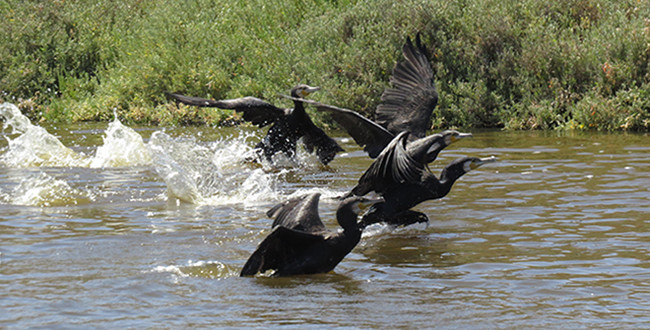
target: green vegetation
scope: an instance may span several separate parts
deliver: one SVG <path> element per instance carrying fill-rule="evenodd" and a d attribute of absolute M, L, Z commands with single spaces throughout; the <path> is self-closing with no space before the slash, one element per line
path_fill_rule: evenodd
<path fill-rule="evenodd" d="M 421 32 L 436 71 L 440 102 L 434 113 L 433 127 L 504 127 L 510 129 L 547 129 L 648 130 L 650 122 L 650 2 L 637 0 L 469 0 L 458 1 L 418 0 L 393 1 L 315 0 L 193 0 L 189 1 L 95 0 L 9 1 L 0 1 L 0 93 L 3 100 L 19 104 L 32 118 L 51 121 L 105 120 L 111 118 L 114 110 L 129 122 L 175 124 L 222 123 L 232 115 L 230 111 L 207 110 L 175 105 L 165 98 L 164 91 L 176 91 L 203 97 L 228 98 L 252 95 L 285 105 L 291 104 L 277 97 L 299 82 L 322 86 L 324 91 L 313 95 L 315 100 L 346 107 L 368 114 L 376 107 L 395 62 L 401 57 L 401 47 L 406 37 Z M 327 123 L 318 113 L 317 120 Z"/>

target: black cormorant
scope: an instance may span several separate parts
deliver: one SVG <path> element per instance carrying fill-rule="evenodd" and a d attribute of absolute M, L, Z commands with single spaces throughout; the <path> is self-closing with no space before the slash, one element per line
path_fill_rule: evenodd
<path fill-rule="evenodd" d="M 378 157 L 374 162 L 359 180 L 357 186 L 349 193 L 355 195 L 362 196 L 371 191 L 384 191 L 389 183 L 400 182 L 406 179 L 416 180 L 420 177 L 419 168 L 428 168 L 428 164 L 434 161 L 443 149 L 462 138 L 471 137 L 472 133 L 460 133 L 455 130 L 446 130 L 440 133 L 434 134 L 409 142 L 408 136 L 410 135 L 408 131 L 403 132 L 393 139 L 384 150 L 386 155 Z M 395 153 L 403 153 L 399 158 L 395 158 Z M 401 176 L 396 177 L 394 171 L 399 172 Z M 397 148 L 396 143 L 401 143 L 401 148 Z M 407 179 L 402 175 L 410 175 Z M 395 164 L 386 164 L 394 161 Z M 414 164 L 417 164 L 417 170 L 415 169 Z M 392 166 L 396 167 L 393 171 Z"/>
<path fill-rule="evenodd" d="M 495 161 L 495 157 L 487 158 L 465 157 L 454 160 L 445 167 L 438 178 L 427 168 L 427 163 L 416 159 L 411 156 L 407 147 L 408 131 L 398 134 L 363 174 L 349 195 L 364 195 L 372 190 L 384 197 L 384 202 L 377 203 L 362 216 L 359 226 L 364 227 L 372 223 L 383 222 L 395 225 L 406 225 L 417 222 L 428 222 L 428 217 L 421 213 L 409 209 L 424 201 L 441 198 L 447 195 L 455 181 L 466 173 L 486 163 Z"/>
<path fill-rule="evenodd" d="M 266 160 L 271 160 L 274 154 L 281 152 L 290 157 L 295 155 L 297 140 L 301 138 L 307 150 L 311 153 L 315 149 L 320 161 L 324 164 L 328 164 L 338 152 L 345 151 L 321 129 L 314 124 L 304 109 L 303 98 L 320 89 L 316 87 L 312 87 L 304 84 L 299 84 L 291 90 L 291 95 L 294 101 L 294 109 L 283 109 L 258 98 L 249 96 L 241 98 L 225 100 L 212 100 L 187 96 L 175 93 L 167 93 L 172 97 L 185 104 L 201 107 L 214 107 L 224 109 L 232 109 L 243 115 L 243 119 L 261 128 L 268 125 L 272 124 L 263 140 L 258 143 L 255 148 L 262 151 Z"/>
<path fill-rule="evenodd" d="M 274 207 L 267 212 L 268 217 L 274 218 L 273 231 L 262 241 L 243 267 L 239 276 L 250 276 L 270 270 L 275 270 L 271 276 L 286 276 L 291 275 L 325 273 L 330 271 L 359 243 L 361 236 L 361 232 L 357 224 L 360 203 L 374 202 L 363 197 L 353 196 L 345 199 L 340 203 L 336 212 L 337 221 L 344 230 L 336 232 L 327 231 L 318 214 L 319 193 L 314 193 L 287 201 Z"/>

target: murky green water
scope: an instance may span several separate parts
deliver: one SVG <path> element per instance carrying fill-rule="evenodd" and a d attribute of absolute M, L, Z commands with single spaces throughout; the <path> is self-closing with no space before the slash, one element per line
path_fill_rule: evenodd
<path fill-rule="evenodd" d="M 428 214 L 432 223 L 397 229 L 370 226 L 359 244 L 331 274 L 285 278 L 238 278 L 239 269 L 270 229 L 271 221 L 263 216 L 268 207 L 288 197 L 314 190 L 322 192 L 321 217 L 333 228 L 336 203 L 328 199 L 349 189 L 371 161 L 341 133 L 333 133 L 348 152 L 325 168 L 303 153 L 300 162 L 275 170 L 241 163 L 244 152 L 257 141 L 256 130 L 235 128 L 135 128 L 142 141 L 127 138 L 130 128 L 109 132 L 106 123 L 43 127 L 74 153 L 58 160 L 52 154 L 28 155 L 27 143 L 11 146 L 4 138 L 0 144 L 0 327 L 18 328 L 35 327 L 146 327 L 185 328 L 189 327 L 290 326 L 377 328 L 400 327 L 484 328 L 505 327 L 636 328 L 650 325 L 650 140 L 647 134 L 586 134 L 566 135 L 538 132 L 473 132 L 475 137 L 450 146 L 431 167 L 435 171 L 460 155 L 497 156 L 500 162 L 484 166 L 464 176 L 445 199 L 424 203 L 417 209 Z M 14 141 L 25 136 L 6 129 L 4 135 Z M 31 145 L 40 143 L 36 136 Z"/>

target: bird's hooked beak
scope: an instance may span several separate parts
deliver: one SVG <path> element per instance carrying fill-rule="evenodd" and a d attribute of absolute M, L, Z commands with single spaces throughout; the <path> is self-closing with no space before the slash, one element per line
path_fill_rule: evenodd
<path fill-rule="evenodd" d="M 446 141 L 448 145 L 452 143 L 456 142 L 464 138 L 469 138 L 473 137 L 472 133 L 460 133 L 456 134 L 450 135 L 448 140 Z"/>
<path fill-rule="evenodd" d="M 444 137 L 444 140 L 438 140 L 430 145 L 428 151 L 427 149 L 427 154 L 435 153 L 437 155 L 438 152 L 445 147 L 459 140 L 464 138 L 473 137 L 472 133 L 462 133 L 458 132 L 451 130 L 453 131 L 445 131 L 441 133 Z M 427 161 L 430 162 L 434 160 L 432 159 Z M 431 135 L 432 138 L 435 135 Z M 448 133 L 452 132 L 452 134 Z"/>
<path fill-rule="evenodd" d="M 497 161 L 497 158 L 493 156 L 486 158 L 482 158 L 474 160 L 469 164 L 470 169 L 475 169 L 485 164 L 495 162 Z"/>
<path fill-rule="evenodd" d="M 306 87 L 300 91 L 302 97 L 306 97 L 312 93 L 313 93 L 320 90 L 320 87 L 314 87 L 305 85 L 307 86 Z"/>

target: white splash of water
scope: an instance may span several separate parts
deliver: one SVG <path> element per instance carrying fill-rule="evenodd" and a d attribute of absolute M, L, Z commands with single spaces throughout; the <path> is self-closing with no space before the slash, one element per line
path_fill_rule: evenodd
<path fill-rule="evenodd" d="M 22 114 L 16 106 L 8 103 L 0 104 L 0 116 L 5 118 L 4 129 L 12 127 L 12 134 L 21 134 L 14 139 L 7 138 L 8 144 L 6 152 L 0 156 L 0 162 L 8 167 L 90 167 L 94 168 L 109 167 L 120 167 L 144 165 L 151 165 L 151 156 L 141 136 L 131 128 L 123 125 L 116 117 L 114 121 L 110 123 L 105 133 L 103 145 L 97 148 L 95 156 L 90 158 L 67 147 L 56 137 L 37 125 L 32 124 L 28 118 Z"/>
<path fill-rule="evenodd" d="M 148 145 L 155 170 L 166 183 L 169 197 L 176 198 L 186 202 L 199 204 L 203 199 L 198 189 L 196 177 L 192 175 L 192 172 L 198 174 L 193 168 L 193 162 L 197 159 L 189 156 L 192 154 L 193 145 L 174 140 L 163 132 L 157 131 L 152 135 Z M 193 154 L 200 155 L 200 152 Z"/>
<path fill-rule="evenodd" d="M 257 205 L 277 200 L 280 193 L 277 192 L 276 183 L 282 172 L 278 173 L 266 173 L 263 169 L 248 169 L 243 171 L 237 175 L 232 176 L 225 180 L 223 185 L 216 187 L 211 187 L 212 193 L 205 201 L 205 204 L 213 205 L 232 204 Z"/>
<path fill-rule="evenodd" d="M 27 117 L 26 118 L 14 104 L 4 103 L 0 105 L 0 116 L 4 117 L 5 121 L 2 129 L 12 128 L 12 134 L 21 134 L 13 140 L 7 137 L 8 143 L 6 152 L 0 156 L 0 163 L 8 167 L 20 168 L 46 166 L 59 167 L 84 167 L 88 165 L 90 161 L 86 156 L 77 153 L 63 145 L 59 139 L 49 133 L 43 128 L 37 125 L 33 125 Z"/>
<path fill-rule="evenodd" d="M 90 167 L 95 168 L 151 165 L 166 183 L 168 197 L 191 203 L 212 205 L 235 204 L 253 205 L 281 200 L 283 195 L 278 192 L 278 182 L 293 169 L 320 166 L 315 156 L 299 148 L 295 158 L 290 159 L 281 154 L 276 155 L 272 161 L 260 160 L 257 151 L 251 147 L 250 138 L 258 138 L 254 133 L 240 132 L 238 136 L 229 136 L 207 145 L 199 143 L 193 138 L 173 138 L 161 131 L 155 132 L 148 143 L 144 142 L 142 136 L 133 129 L 122 124 L 117 118 L 108 125 L 103 138 L 103 145 L 99 146 L 92 157 L 77 153 L 63 145 L 61 141 L 41 127 L 33 124 L 13 104 L 0 104 L 0 116 L 5 118 L 4 128 L 11 127 L 14 134 L 20 134 L 14 139 L 6 138 L 9 142 L 0 158 L 0 163 L 9 167 Z"/>
<path fill-rule="evenodd" d="M 251 135 L 241 134 L 237 137 L 230 137 L 211 143 L 210 147 L 202 146 L 191 138 L 173 138 L 163 132 L 155 132 L 150 139 L 148 146 L 152 156 L 155 169 L 167 184 L 169 196 L 191 203 L 212 205 L 235 204 L 254 204 L 274 200 L 278 194 L 275 189 L 277 180 L 284 172 L 268 173 L 257 166 L 248 163 L 254 152 L 245 141 Z"/>
<path fill-rule="evenodd" d="M 384 223 L 376 223 L 368 226 L 362 231 L 362 238 L 366 239 L 364 238 L 379 236 L 389 233 L 391 233 L 394 229 L 395 228 L 391 226 Z"/>
<path fill-rule="evenodd" d="M 332 190 L 327 187 L 321 187 L 314 187 L 302 189 L 298 189 L 286 197 L 286 199 L 290 199 L 299 197 L 304 195 L 316 193 L 320 193 L 321 195 L 320 199 L 321 203 L 332 203 L 336 204 L 340 203 L 339 197 L 345 194 L 346 192 Z"/>
<path fill-rule="evenodd" d="M 30 120 L 27 117 L 23 116 L 19 109 L 15 105 L 8 103 L 0 104 L 0 114 L 6 121 L 3 128 L 4 129 L 11 125 L 14 133 L 22 133 L 30 129 L 32 125 Z"/>
<path fill-rule="evenodd" d="M 245 132 L 240 132 L 238 136 L 230 136 L 211 143 L 210 148 L 213 154 L 212 158 L 212 162 L 218 171 L 222 173 L 228 173 L 239 172 L 242 166 L 242 162 L 251 162 L 257 158 L 256 150 L 251 147 L 248 142 L 250 138 L 256 138 L 255 133 Z"/>
<path fill-rule="evenodd" d="M 399 234 L 420 233 L 427 230 L 430 224 L 426 223 L 417 223 L 406 226 L 397 226 L 391 225 L 384 223 L 376 223 L 368 226 L 363 230 L 362 234 L 362 238 L 374 237 L 378 237 L 383 236 L 388 234 L 392 235 Z"/>
<path fill-rule="evenodd" d="M 109 124 L 107 129 L 103 138 L 104 144 L 97 149 L 95 155 L 90 163 L 90 167 L 94 168 L 109 167 L 120 167 L 131 166 L 148 165 L 152 164 L 152 159 L 150 153 L 143 140 L 142 136 L 131 128 L 124 125 L 118 120 L 116 115 L 114 121 Z"/>
<path fill-rule="evenodd" d="M 311 153 L 306 150 L 300 140 L 297 142 L 295 155 L 291 157 L 281 152 L 276 153 L 272 156 L 270 161 L 261 155 L 256 158 L 258 162 L 262 165 L 265 170 L 270 171 L 280 169 L 293 169 L 297 168 L 312 169 L 318 169 L 323 166 L 315 153 Z"/>
<path fill-rule="evenodd" d="M 206 200 L 207 204 L 215 205 L 222 204 L 243 204 L 247 205 L 264 203 L 275 200 L 279 194 L 277 190 L 277 182 L 287 173 L 286 169 L 271 171 L 273 165 L 264 161 L 253 163 L 253 159 L 259 161 L 257 151 L 248 142 L 250 138 L 256 138 L 255 134 L 243 132 L 236 136 L 226 137 L 212 143 L 211 148 L 213 152 L 212 164 L 221 175 L 219 182 L 211 182 L 203 188 L 209 196 Z"/>
<path fill-rule="evenodd" d="M 64 181 L 55 178 L 41 171 L 40 173 L 22 178 L 19 183 L 7 197 L 9 204 L 29 206 L 39 206 L 43 207 L 52 206 L 62 206 L 84 204 L 90 203 L 94 197 L 88 193 L 71 187 Z"/>
<path fill-rule="evenodd" d="M 190 276 L 186 274 L 181 271 L 179 266 L 173 265 L 170 266 L 157 266 L 150 272 L 161 273 L 171 273 L 178 276 L 185 277 Z"/>
<path fill-rule="evenodd" d="M 223 278 L 227 277 L 238 276 L 238 274 L 225 264 L 218 261 L 195 261 L 189 260 L 186 265 L 157 266 L 150 270 L 144 272 L 159 273 L 171 273 L 175 282 L 178 282 L 179 278 L 184 278 L 192 276 L 198 277 L 217 278 Z"/>

